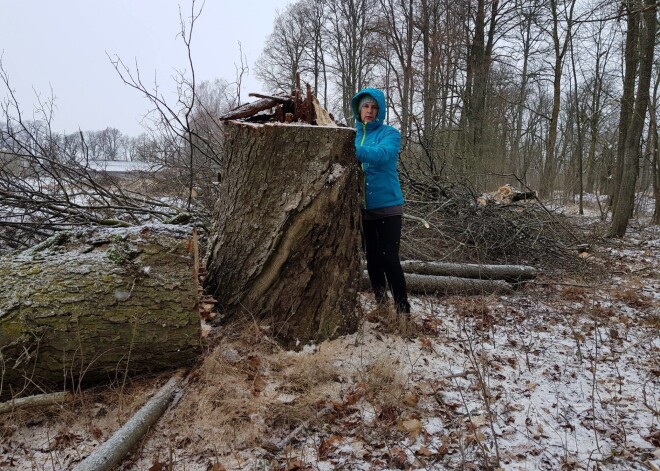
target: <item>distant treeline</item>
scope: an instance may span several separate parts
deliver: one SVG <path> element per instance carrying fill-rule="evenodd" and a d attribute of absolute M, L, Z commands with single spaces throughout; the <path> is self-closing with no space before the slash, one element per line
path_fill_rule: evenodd
<path fill-rule="evenodd" d="M 15 132 L 0 133 L 0 151 L 21 154 L 41 153 L 49 149 L 53 152 L 79 161 L 90 160 L 118 160 L 154 162 L 162 155 L 162 146 L 158 145 L 157 140 L 146 133 L 142 133 L 136 137 L 126 135 L 116 128 L 108 127 L 102 130 L 82 131 L 67 134 L 54 132 L 42 121 L 25 121 L 23 129 L 16 129 Z M 2 123 L 2 128 L 6 128 L 8 124 Z"/>

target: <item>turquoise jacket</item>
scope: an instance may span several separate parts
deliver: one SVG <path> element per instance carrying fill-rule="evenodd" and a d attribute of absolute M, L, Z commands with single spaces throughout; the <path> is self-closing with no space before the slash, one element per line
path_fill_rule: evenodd
<path fill-rule="evenodd" d="M 364 209 L 371 210 L 389 207 L 403 204 L 404 200 L 398 176 L 397 165 L 401 139 L 399 131 L 390 126 L 383 124 L 386 113 L 386 105 L 384 93 L 380 90 L 372 88 L 365 88 L 356 94 L 352 99 L 352 108 L 356 125 L 356 135 L 355 142 L 357 158 L 361 162 L 365 177 L 364 198 L 363 203 Z M 360 98 L 368 94 L 375 99 L 378 105 L 378 113 L 376 119 L 368 123 L 361 123 L 360 114 L 357 108 Z"/>

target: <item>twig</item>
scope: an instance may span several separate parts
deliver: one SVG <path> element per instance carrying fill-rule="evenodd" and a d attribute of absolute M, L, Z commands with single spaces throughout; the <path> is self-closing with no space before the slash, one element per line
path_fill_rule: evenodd
<path fill-rule="evenodd" d="M 289 434 L 283 439 L 274 445 L 278 450 L 282 450 L 303 430 L 309 426 L 309 420 L 304 422 L 297 427 Z M 318 418 L 323 416 L 333 411 L 335 406 L 329 406 L 317 412 L 316 417 Z"/>

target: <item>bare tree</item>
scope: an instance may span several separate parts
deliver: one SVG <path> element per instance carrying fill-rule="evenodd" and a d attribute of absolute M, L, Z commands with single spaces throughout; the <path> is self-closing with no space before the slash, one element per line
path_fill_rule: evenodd
<path fill-rule="evenodd" d="M 367 0 L 343 0 L 328 3 L 328 20 L 325 31 L 327 38 L 326 43 L 328 47 L 329 69 L 333 71 L 336 85 L 339 89 L 341 111 L 347 123 L 352 124 L 353 120 L 350 102 L 354 94 L 369 83 L 374 65 L 374 56 L 370 53 L 373 37 L 373 22 L 375 18 L 376 4 Z"/>
<path fill-rule="evenodd" d="M 414 81 L 414 52 L 420 36 L 420 32 L 415 26 L 416 3 L 412 0 L 379 0 L 381 8 L 379 9 L 380 17 L 375 30 L 388 46 L 383 52 L 383 59 L 389 63 L 394 77 L 389 99 L 394 99 L 393 109 L 398 118 L 401 130 L 401 146 L 404 151 L 409 141 L 413 111 Z"/>
<path fill-rule="evenodd" d="M 136 224 L 149 219 L 164 220 L 172 216 L 177 210 L 173 207 L 127 186 L 110 177 L 101 183 L 88 166 L 88 161 L 80 158 L 79 150 L 86 145 L 81 133 L 80 145 L 72 146 L 69 141 L 60 138 L 51 130 L 52 100 L 42 102 L 36 112 L 48 118 L 38 124 L 25 120 L 6 72 L 0 62 L 0 78 L 9 97 L 2 103 L 3 126 L 0 130 L 0 214 L 0 238 L 6 248 L 25 248 L 61 230 L 88 225 L 121 226 Z"/>
<path fill-rule="evenodd" d="M 649 101 L 651 74 L 653 62 L 657 23 L 656 0 L 629 0 L 625 2 L 628 30 L 626 37 L 626 74 L 624 78 L 624 94 L 622 98 L 622 118 L 620 122 L 620 139 L 624 139 L 622 145 L 620 142 L 617 168 L 622 168 L 618 173 L 616 192 L 610 234 L 621 238 L 625 234 L 629 220 L 633 213 L 636 185 L 639 169 L 639 162 L 641 155 L 640 143 Z"/>
<path fill-rule="evenodd" d="M 180 11 L 180 36 L 186 47 L 187 55 L 188 71 L 179 71 L 176 78 L 178 101 L 170 104 L 160 92 L 157 83 L 150 87 L 143 81 L 139 68 L 131 69 L 120 57 L 109 58 L 123 82 L 143 95 L 150 101 L 153 107 L 152 118 L 158 134 L 157 146 L 159 158 L 170 170 L 169 178 L 170 188 L 186 201 L 185 208 L 188 213 L 196 213 L 207 221 L 211 210 L 207 203 L 214 200 L 214 196 L 207 192 L 205 200 L 198 199 L 200 182 L 208 183 L 215 170 L 208 163 L 220 160 L 221 146 L 219 140 L 220 132 L 211 132 L 203 126 L 199 128 L 196 124 L 204 122 L 219 126 L 214 120 L 202 120 L 201 115 L 214 113 L 212 103 L 200 103 L 194 65 L 192 59 L 192 44 L 194 25 L 204 9 L 193 0 L 187 17 Z M 206 184 L 207 190 L 212 189 Z"/>
<path fill-rule="evenodd" d="M 532 70 L 530 63 L 540 40 L 540 30 L 536 27 L 541 8 L 540 2 L 532 1 L 525 1 L 519 3 L 516 7 L 520 15 L 520 27 L 515 29 L 515 36 L 520 45 L 519 58 L 521 65 L 517 99 L 514 114 L 514 131 L 511 146 L 511 166 L 514 173 L 525 182 L 531 161 L 530 156 L 521 147 L 522 139 L 526 124 L 524 120 L 529 105 L 527 104 L 530 93 L 530 82 L 536 71 Z"/>
<path fill-rule="evenodd" d="M 492 58 L 499 4 L 499 0 L 477 0 L 474 12 L 469 11 L 467 15 L 474 16 L 474 29 L 468 42 L 466 80 L 464 100 L 463 125 L 465 133 L 465 142 L 464 155 L 467 171 L 474 171 L 477 162 L 483 162 L 485 145 L 484 132 L 487 94 Z M 490 11 L 487 15 L 487 2 L 490 7 Z"/>
<path fill-rule="evenodd" d="M 277 15 L 274 21 L 273 30 L 266 41 L 268 45 L 264 50 L 255 68 L 257 77 L 261 79 L 269 90 L 273 92 L 279 92 L 290 93 L 295 85 L 296 74 L 300 72 L 303 79 L 309 71 L 313 69 L 307 61 L 307 52 L 314 47 L 312 38 L 307 29 L 308 16 L 304 3 L 300 2 L 288 5 L 284 12 Z"/>
<path fill-rule="evenodd" d="M 101 176 L 89 166 L 90 159 L 102 156 L 118 157 L 126 143 L 118 131 L 110 128 L 102 132 L 84 133 L 62 137 L 52 131 L 53 100 L 39 100 L 36 111 L 39 121 L 26 121 L 8 76 L 0 61 L 0 83 L 9 96 L 2 103 L 2 127 L 0 131 L 0 225 L 3 229 L 0 236 L 8 248 L 26 247 L 61 230 L 83 225 L 129 226 L 151 220 L 165 221 L 185 211 L 196 213 L 192 217 L 197 220 L 210 214 L 209 205 L 197 197 L 197 173 L 201 168 L 206 172 L 201 180 L 211 185 L 213 168 L 207 163 L 219 158 L 217 154 L 210 155 L 210 149 L 220 149 L 208 143 L 210 133 L 200 134 L 202 113 L 215 113 L 211 102 L 198 104 L 196 86 L 191 56 L 191 42 L 193 26 L 201 11 L 193 2 L 190 16 L 186 21 L 181 14 L 181 36 L 187 47 L 191 70 L 189 78 L 180 73 L 178 82 L 179 102 L 171 106 L 159 93 L 156 85 L 153 90 L 144 85 L 138 71 L 133 72 L 118 58 L 112 61 L 124 81 L 147 96 L 155 108 L 155 123 L 161 132 L 139 140 L 137 146 L 141 160 L 157 161 L 161 172 L 168 165 L 167 200 L 163 200 L 143 185 L 130 185 L 107 174 Z"/>
<path fill-rule="evenodd" d="M 551 16 L 551 29 L 549 33 L 552 43 L 553 57 L 554 61 L 552 65 L 553 103 L 549 124 L 549 128 L 545 152 L 545 157 L 539 187 L 539 195 L 544 198 L 550 197 L 555 189 L 555 181 L 558 169 L 557 162 L 555 157 L 557 138 L 558 121 L 560 109 L 562 74 L 564 59 L 570 43 L 574 27 L 573 22 L 576 0 L 549 0 L 549 12 Z"/>

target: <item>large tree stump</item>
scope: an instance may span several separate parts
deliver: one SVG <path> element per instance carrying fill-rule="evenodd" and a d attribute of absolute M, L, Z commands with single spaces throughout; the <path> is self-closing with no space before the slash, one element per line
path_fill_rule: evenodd
<path fill-rule="evenodd" d="M 208 255 L 205 291 L 217 298 L 219 307 L 225 318 L 231 319 L 242 313 L 271 325 L 274 336 L 287 347 L 294 348 L 310 341 L 319 341 L 354 331 L 357 327 L 356 306 L 360 271 L 360 244 L 358 178 L 354 147 L 354 131 L 349 128 L 277 124 L 253 124 L 230 121 L 225 124 L 226 152 L 220 170 L 221 188 L 215 211 L 215 228 Z"/>
<path fill-rule="evenodd" d="M 200 348 L 200 321 L 197 307 L 198 291 L 193 258 L 188 248 L 192 233 L 191 227 L 156 225 L 117 229 L 101 229 L 60 234 L 40 246 L 13 257 L 0 259 L 0 362 L 2 378 L 0 396 L 14 395 L 35 389 L 46 390 L 122 379 L 128 374 L 149 373 L 178 367 L 192 362 Z"/>

